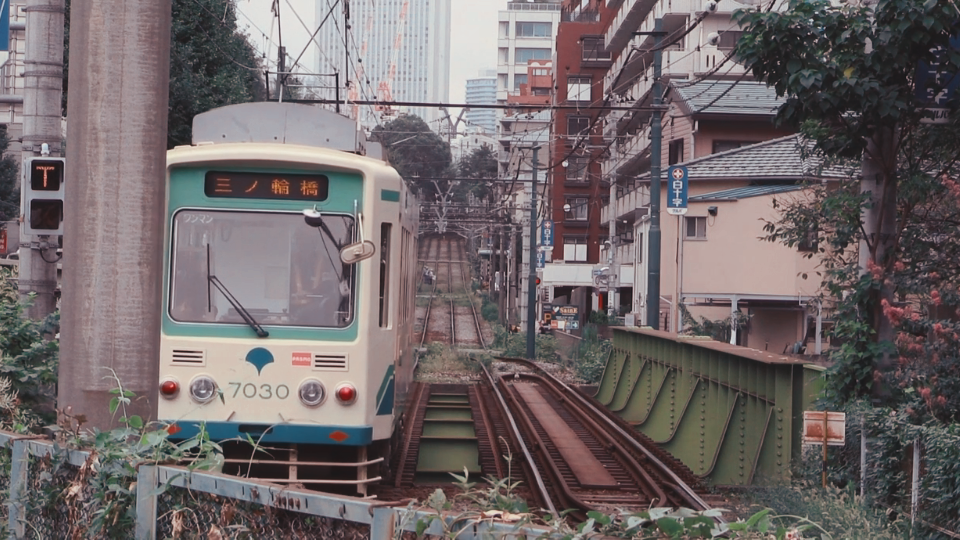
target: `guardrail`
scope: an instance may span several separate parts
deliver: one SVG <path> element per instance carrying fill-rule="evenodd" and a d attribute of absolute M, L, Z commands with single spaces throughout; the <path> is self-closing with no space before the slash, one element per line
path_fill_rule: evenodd
<path fill-rule="evenodd" d="M 158 498 L 164 492 L 163 487 L 189 490 L 192 494 L 201 493 L 330 520 L 347 522 L 369 528 L 369 539 L 374 540 L 397 538 L 402 530 L 446 537 L 450 530 L 461 531 L 456 538 L 523 537 L 548 537 L 551 531 L 544 528 L 511 524 L 470 517 L 446 515 L 440 520 L 435 512 L 419 510 L 409 507 L 394 507 L 395 503 L 326 494 L 214 473 L 193 471 L 183 467 L 143 463 L 138 467 L 136 487 L 136 522 L 135 539 L 150 540 L 157 538 Z M 5 448 L 12 447 L 8 500 L 6 504 L 10 538 L 24 538 L 30 524 L 30 535 L 37 533 L 25 502 L 31 485 L 38 478 L 31 478 L 30 464 L 33 457 L 48 461 L 56 455 L 73 467 L 89 469 L 98 456 L 86 451 L 65 449 L 48 440 L 0 431 L 0 443 Z M 63 519 L 69 521 L 78 517 L 64 514 Z M 429 523 L 425 530 L 417 531 L 423 523 Z"/>

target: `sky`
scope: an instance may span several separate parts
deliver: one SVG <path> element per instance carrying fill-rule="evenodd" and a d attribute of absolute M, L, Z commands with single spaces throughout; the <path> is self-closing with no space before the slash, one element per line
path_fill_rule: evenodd
<path fill-rule="evenodd" d="M 497 23 L 497 12 L 506 8 L 507 0 L 452 0 L 451 22 L 450 103 L 463 103 L 465 99 L 465 83 L 467 79 L 476 78 L 481 69 L 496 69 Z M 304 50 L 315 27 L 315 0 L 280 0 L 280 34 L 289 55 L 296 57 Z M 270 57 L 275 59 L 278 40 L 278 30 L 271 9 L 272 0 L 236 0 L 238 11 L 238 25 L 249 34 L 253 42 L 262 52 L 268 43 L 272 43 Z M 316 56 L 316 45 L 307 48 L 301 63 L 313 67 Z M 333 14 L 342 16 L 342 11 L 338 9 Z"/>

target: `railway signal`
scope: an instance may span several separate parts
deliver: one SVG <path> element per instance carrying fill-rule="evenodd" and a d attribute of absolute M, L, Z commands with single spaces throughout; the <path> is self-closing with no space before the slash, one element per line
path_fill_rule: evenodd
<path fill-rule="evenodd" d="M 63 234 L 62 226 L 63 214 L 65 158 L 49 157 L 37 157 L 28 159 L 24 168 L 24 174 L 28 176 L 23 184 L 25 188 L 23 196 L 23 235 L 59 235 Z"/>

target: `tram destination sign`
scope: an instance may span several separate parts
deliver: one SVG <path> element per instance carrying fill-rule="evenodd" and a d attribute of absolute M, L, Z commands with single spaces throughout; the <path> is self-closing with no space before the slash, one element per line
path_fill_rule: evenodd
<path fill-rule="evenodd" d="M 325 175 L 313 174 L 290 174 L 242 172 L 208 171 L 205 176 L 204 191 L 206 196 L 220 198 L 271 199 L 312 201 L 322 201 L 328 199 L 329 179 Z"/>

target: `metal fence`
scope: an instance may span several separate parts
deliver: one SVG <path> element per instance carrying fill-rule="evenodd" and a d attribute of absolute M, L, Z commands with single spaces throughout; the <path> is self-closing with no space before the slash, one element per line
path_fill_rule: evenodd
<path fill-rule="evenodd" d="M 228 538 L 368 538 L 376 540 L 404 537 L 404 531 L 447 537 L 451 530 L 460 532 L 456 538 L 533 538 L 550 536 L 549 529 L 503 523 L 479 518 L 476 513 L 445 516 L 410 505 L 398 507 L 393 503 L 319 493 L 213 473 L 193 471 L 183 467 L 142 463 L 136 469 L 136 483 L 132 493 L 123 493 L 123 486 L 106 486 L 105 490 L 91 490 L 101 465 L 97 452 L 66 449 L 49 440 L 0 432 L 0 486 L 7 494 L 7 500 L 0 510 L 7 537 L 74 538 L 88 536 L 86 527 L 99 521 L 107 530 L 124 517 L 135 519 L 128 534 L 113 528 L 111 536 L 143 539 L 189 537 Z M 126 494 L 129 505 L 115 505 L 105 513 L 104 499 L 120 500 Z"/>

